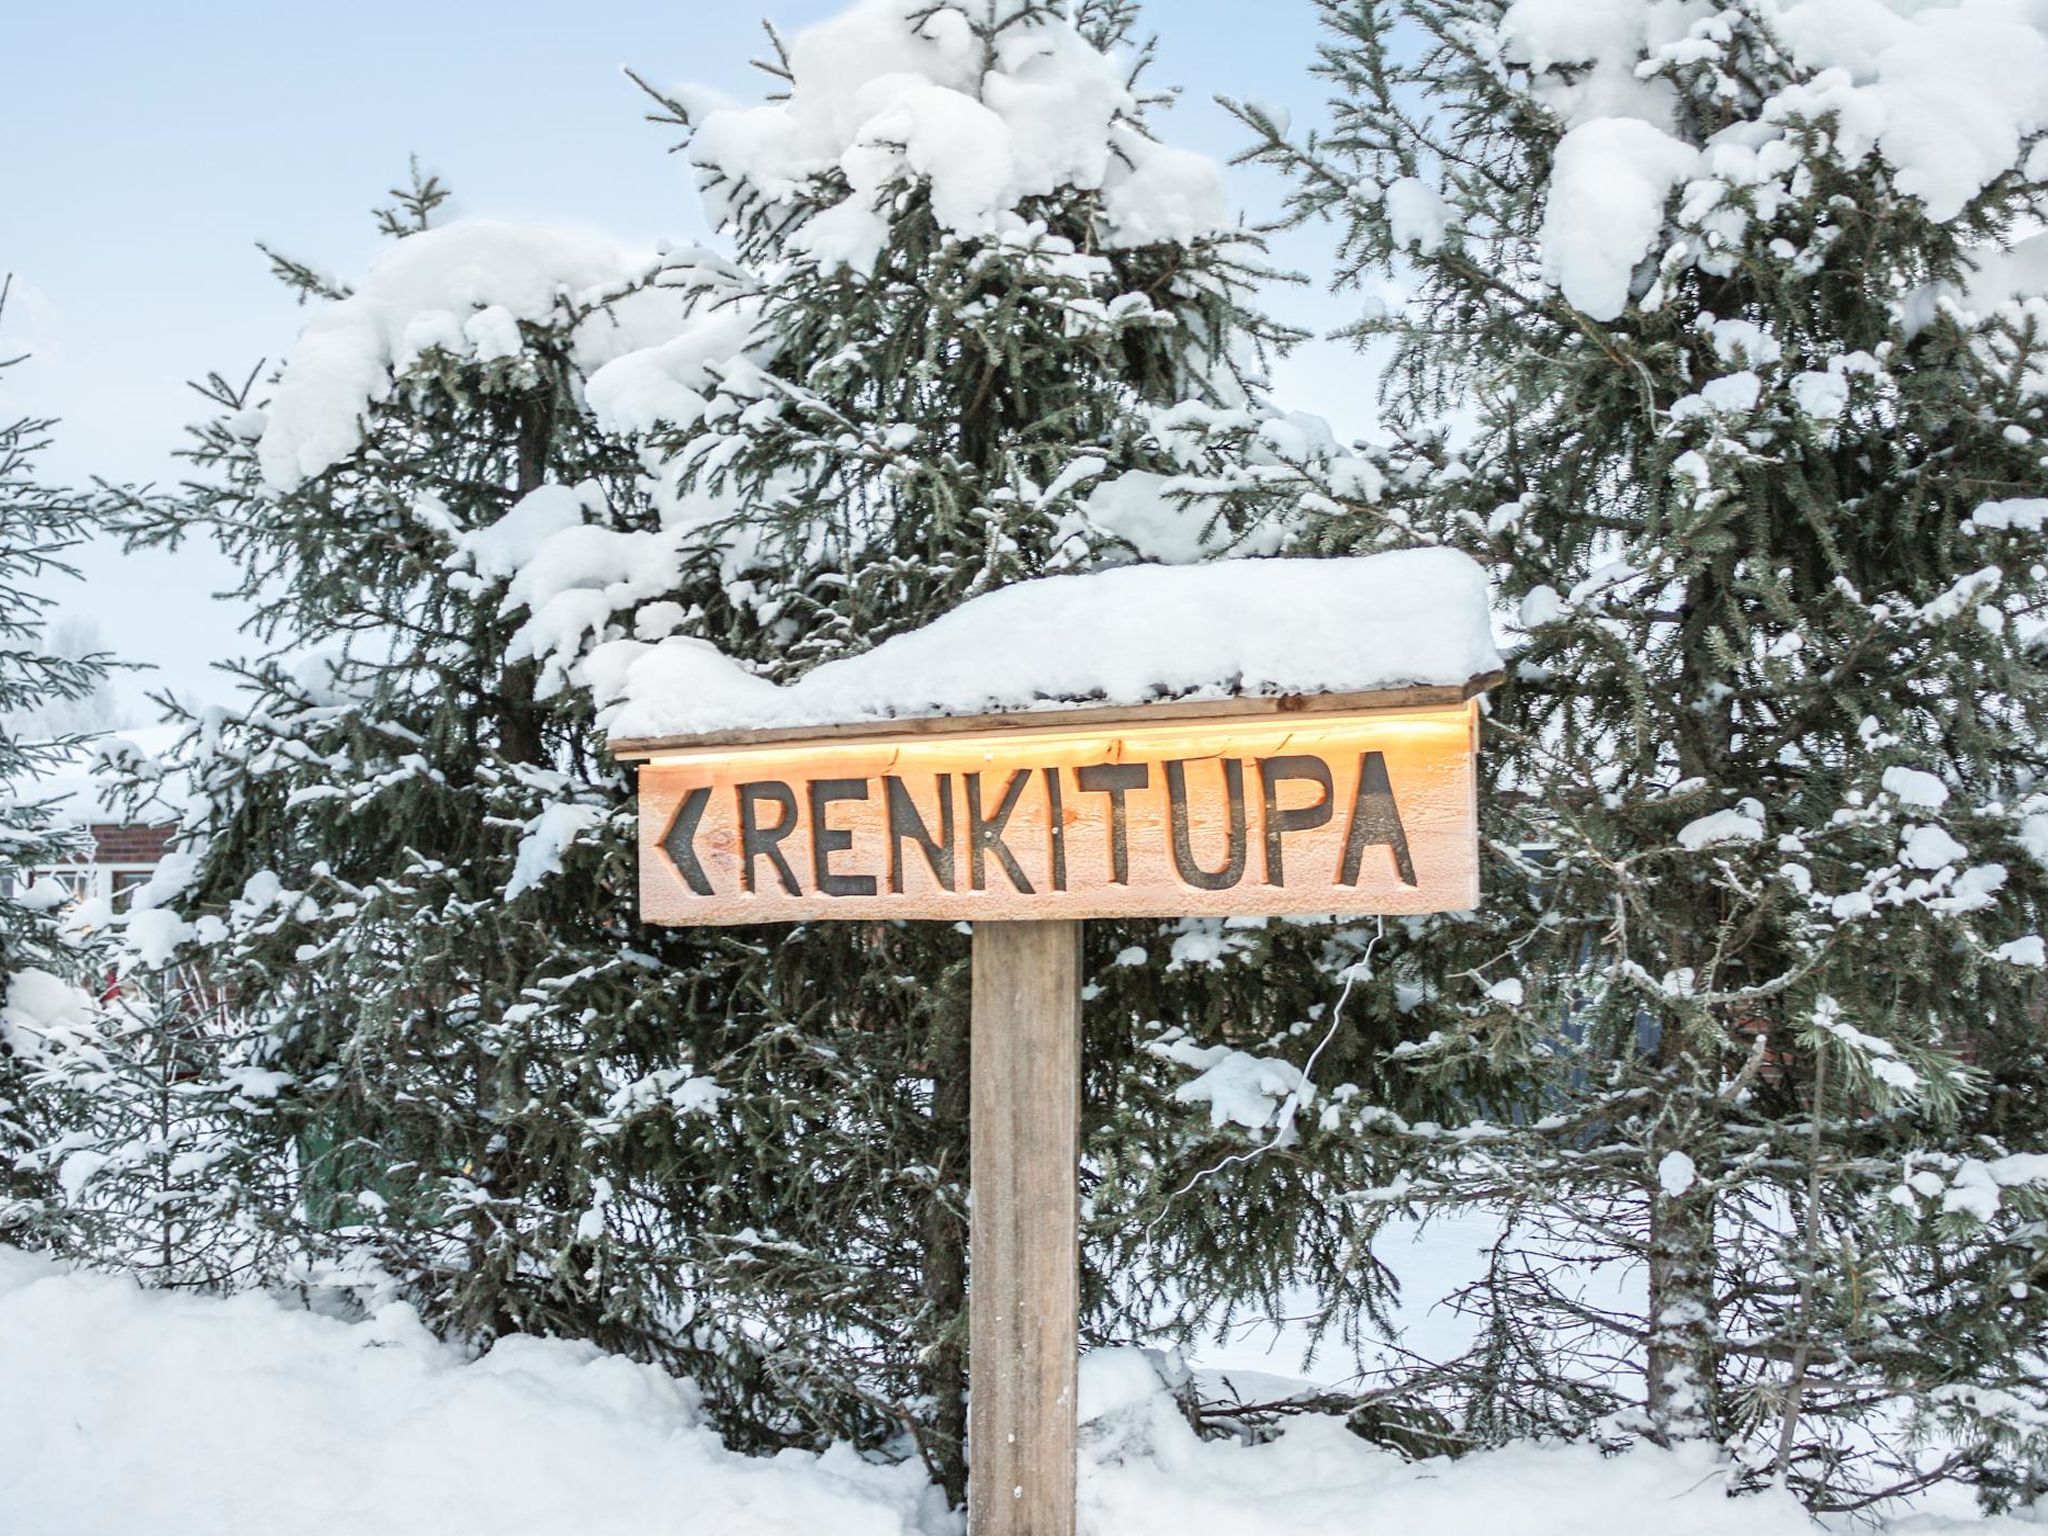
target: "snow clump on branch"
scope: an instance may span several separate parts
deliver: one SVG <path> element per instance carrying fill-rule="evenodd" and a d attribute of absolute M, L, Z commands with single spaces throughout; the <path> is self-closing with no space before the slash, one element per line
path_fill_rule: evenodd
<path fill-rule="evenodd" d="M 574 324 L 572 361 L 585 372 L 676 335 L 692 295 L 724 265 L 698 251 L 675 256 L 618 245 L 601 235 L 476 218 L 409 235 L 379 255 L 360 288 L 320 308 L 303 329 L 287 360 L 266 413 L 253 423 L 263 481 L 273 493 L 287 492 L 345 459 L 362 442 L 364 412 L 390 397 L 399 379 L 432 351 L 479 362 L 515 359 L 525 347 L 521 325 L 568 317 Z"/>
<path fill-rule="evenodd" d="M 1206 156 L 1162 146 L 1135 124 L 1138 103 L 1119 61 L 1090 44 L 1072 22 L 1046 8 L 1002 0 L 983 8 L 995 34 L 990 48 L 963 7 L 912 0 L 870 0 L 797 34 L 788 48 L 789 88 L 784 99 L 753 107 L 721 107 L 701 114 L 689 150 L 715 223 L 730 224 L 754 198 L 776 204 L 814 197 L 819 178 L 842 178 L 845 196 L 807 219 L 790 242 L 824 265 L 869 271 L 889 241 L 894 197 L 909 184 L 926 184 L 937 223 L 960 237 L 1022 234 L 1031 222 L 1025 204 L 1065 189 L 1102 192 L 1103 247 L 1194 241 L 1230 226 L 1220 167 Z"/>
<path fill-rule="evenodd" d="M 1729 16 L 1718 6 L 1633 0 L 1514 0 L 1492 38 L 1510 82 L 1563 122 L 1542 225 L 1542 276 L 1595 320 L 1615 320 L 1633 297 L 1654 302 L 1645 260 L 1654 257 L 1671 191 L 1721 235 L 1720 249 L 1733 251 L 1749 218 L 1770 219 L 1775 208 L 1804 194 L 1807 174 L 1796 141 L 1801 125 L 1821 125 L 1845 164 L 1881 157 L 1899 193 L 1919 198 L 1935 221 L 1952 221 L 1994 180 L 2014 167 L 2048 120 L 2048 42 L 2031 7 L 2005 0 L 1926 4 L 1895 0 L 1805 0 L 1775 8 L 1772 33 L 1801 78 L 1760 101 L 1745 101 L 1736 78 L 1726 80 L 1734 120 L 1698 141 L 1677 121 L 1680 98 L 1670 76 L 1713 61 L 1728 38 Z M 1690 254 L 1705 268 L 1725 258 L 1703 248 Z"/>

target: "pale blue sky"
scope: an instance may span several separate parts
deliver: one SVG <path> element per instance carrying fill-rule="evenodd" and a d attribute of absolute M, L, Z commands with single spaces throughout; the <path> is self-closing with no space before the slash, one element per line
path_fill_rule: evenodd
<path fill-rule="evenodd" d="M 749 98 L 762 14 L 789 31 L 840 8 L 835 0 L 741 0 L 736 4 L 633 0 L 574 6 L 530 0 L 358 0 L 344 7 L 265 0 L 0 1 L 0 268 L 22 283 L 0 333 L 33 343 L 35 358 L 8 378 L 0 406 L 62 418 L 46 468 L 55 479 L 175 480 L 181 425 L 199 412 L 183 381 L 214 369 L 236 376 L 287 349 L 303 317 L 266 274 L 258 239 L 348 278 L 358 274 L 379 243 L 367 214 L 416 152 L 457 190 L 455 210 L 594 226 L 629 239 L 706 237 L 693 189 L 664 129 L 646 123 L 622 64 L 664 84 L 697 80 Z M 1185 88 L 1163 136 L 1224 158 L 1243 144 L 1242 130 L 1210 100 L 1217 92 L 1275 102 L 1311 119 L 1324 93 L 1308 72 L 1318 34 L 1309 0 L 1152 0 L 1144 19 L 1162 41 L 1155 82 Z M 213 552 L 131 557 L 97 547 L 83 554 L 88 584 L 62 591 L 66 609 L 94 615 L 112 648 L 162 668 L 150 685 L 217 698 L 207 662 L 248 647 L 235 633 L 236 609 L 209 597 L 231 574 Z M 1285 395 L 1350 427 L 1364 419 L 1375 380 L 1344 348 L 1313 346 L 1280 377 Z M 1318 285 L 1273 295 L 1276 312 L 1321 331 L 1348 317 Z M 1282 241 L 1276 258 L 1322 279 L 1329 265 L 1328 235 L 1310 231 Z M 1274 212 L 1279 189 L 1259 172 L 1235 171 L 1232 189 L 1254 217 Z"/>

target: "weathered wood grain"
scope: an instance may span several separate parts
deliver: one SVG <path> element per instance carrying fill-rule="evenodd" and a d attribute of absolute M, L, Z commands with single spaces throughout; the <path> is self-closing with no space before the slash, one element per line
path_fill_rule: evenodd
<path fill-rule="evenodd" d="M 1478 676 L 1461 685 L 1419 685 L 1362 692 L 1244 696 L 1221 699 L 1166 700 L 1143 706 L 1076 706 L 980 715 L 920 716 L 813 726 L 738 729 L 679 736 L 619 739 L 608 744 L 611 754 L 619 760 L 642 760 L 673 752 L 721 746 L 782 745 L 797 742 L 933 735 L 981 735 L 1060 728 L 1107 728 L 1139 717 L 1153 721 L 1205 720 L 1321 713 L 1355 713 L 1363 710 L 1429 708 L 1458 704 L 1497 686 L 1505 674 L 1497 672 Z"/>
<path fill-rule="evenodd" d="M 655 758 L 640 769 L 641 909 L 648 922 L 679 925 L 842 919 L 970 920 L 1249 914 L 1404 913 L 1471 908 L 1478 900 L 1475 782 L 1476 700 L 1432 707 L 1163 721 L 1147 711 L 1099 725 L 970 736 L 948 734 L 702 749 Z"/>
<path fill-rule="evenodd" d="M 1074 1529 L 1078 1289 L 1078 1150 L 1082 925 L 1073 921 L 978 922 L 973 933 L 971 1158 L 969 1536 L 1072 1536 Z"/>

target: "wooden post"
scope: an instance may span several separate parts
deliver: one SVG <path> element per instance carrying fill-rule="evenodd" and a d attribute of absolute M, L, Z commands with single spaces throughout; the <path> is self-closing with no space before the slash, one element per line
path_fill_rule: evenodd
<path fill-rule="evenodd" d="M 971 1166 L 969 1536 L 1073 1536 L 1076 1522 L 1075 1444 L 1078 1349 L 1078 1181 L 1081 937 L 1079 920 L 977 922 L 973 932 Z"/>

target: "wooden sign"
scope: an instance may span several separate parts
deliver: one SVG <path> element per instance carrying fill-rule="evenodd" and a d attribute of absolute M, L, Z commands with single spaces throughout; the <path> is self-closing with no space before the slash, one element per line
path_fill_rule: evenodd
<path fill-rule="evenodd" d="M 1408 913 L 1470 908 L 1478 902 L 1475 796 L 1476 702 L 1457 689 L 1446 698 L 1390 706 L 1339 700 L 1240 700 L 1238 712 L 1190 717 L 1160 710 L 944 719 L 894 731 L 650 749 L 639 777 L 642 918 L 671 926 L 835 919 L 996 920 L 1178 915 Z"/>
<path fill-rule="evenodd" d="M 646 921 L 676 925 L 889 918 L 973 921 L 969 1536 L 1072 1536 L 1075 1526 L 1081 918 L 1120 916 L 1401 913 L 1471 908 L 1479 902 L 1475 786 L 1479 692 L 1491 675 L 1463 687 L 972 717 L 613 744 L 617 756 L 639 759 L 641 908 Z"/>

